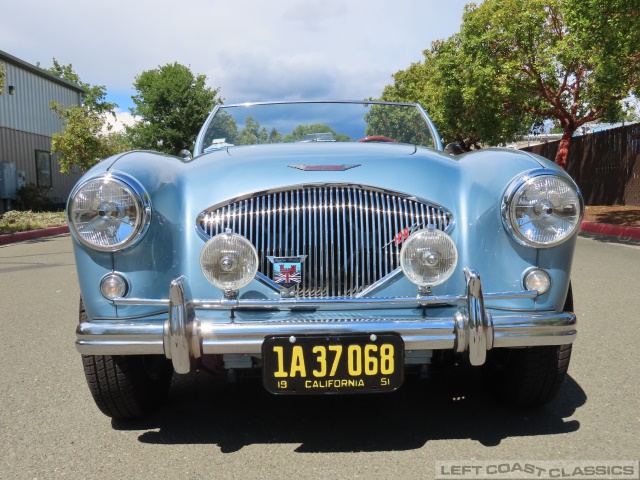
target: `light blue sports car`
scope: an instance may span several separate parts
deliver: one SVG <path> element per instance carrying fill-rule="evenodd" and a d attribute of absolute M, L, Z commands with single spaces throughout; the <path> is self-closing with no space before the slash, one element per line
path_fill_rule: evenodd
<path fill-rule="evenodd" d="M 233 377 L 249 372 L 262 374 L 264 388 L 277 395 L 394 392 L 411 372 L 424 375 L 436 364 L 464 361 L 481 368 L 496 395 L 513 404 L 535 407 L 552 399 L 565 379 L 576 330 L 570 283 L 572 256 L 584 208 L 579 188 L 563 170 L 541 157 L 515 150 L 488 149 L 457 156 L 444 147 L 432 122 L 420 105 L 379 102 L 334 102 L 320 101 L 217 106 L 203 125 L 192 154 L 175 157 L 147 151 L 127 152 L 104 160 L 85 174 L 70 195 L 67 209 L 82 295 L 76 341 L 92 396 L 103 413 L 115 418 L 136 418 L 150 413 L 166 398 L 173 372 L 184 374 L 196 369 Z"/>

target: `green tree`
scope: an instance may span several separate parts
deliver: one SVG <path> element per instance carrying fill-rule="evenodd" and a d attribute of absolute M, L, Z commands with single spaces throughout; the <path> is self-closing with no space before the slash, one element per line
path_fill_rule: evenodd
<path fill-rule="evenodd" d="M 136 77 L 134 84 L 137 94 L 132 97 L 135 107 L 130 109 L 132 114 L 140 119 L 132 126 L 126 129 L 135 148 L 149 149 L 174 154 L 185 148 L 191 149 L 200 128 L 210 111 L 221 99 L 216 97 L 220 89 L 212 89 L 206 86 L 206 75 L 193 75 L 188 67 L 175 63 L 146 71 Z"/>
<path fill-rule="evenodd" d="M 481 148 L 483 144 L 499 145 L 511 141 L 529 129 L 533 121 L 532 117 L 523 118 L 522 112 L 511 108 L 505 108 L 505 97 L 508 93 L 500 89 L 485 72 L 478 71 L 475 66 L 471 66 L 465 53 L 462 49 L 460 35 L 455 35 L 447 39 L 433 42 L 430 49 L 423 51 L 424 60 L 394 74 L 394 83 L 384 88 L 382 100 L 414 102 L 422 104 L 436 125 L 444 143 L 457 143 L 465 151 Z"/>
<path fill-rule="evenodd" d="M 251 115 L 248 115 L 245 119 L 245 125 L 235 138 L 235 142 L 226 141 L 238 145 L 247 145 L 273 143 L 278 143 L 282 142 L 282 134 L 273 127 L 269 133 L 266 127 L 261 127 L 259 122 Z"/>
<path fill-rule="evenodd" d="M 130 148 L 127 139 L 122 134 L 105 132 L 105 115 L 83 106 L 73 105 L 67 108 L 54 103 L 51 108 L 65 121 L 65 127 L 63 131 L 52 136 L 52 152 L 58 152 L 59 156 L 60 172 L 69 173 L 74 165 L 85 171 L 103 159 Z"/>
<path fill-rule="evenodd" d="M 1 63 L 0 65 L 0 94 L 2 94 L 4 86 L 5 78 L 5 71 Z"/>
<path fill-rule="evenodd" d="M 236 145 L 247 145 L 268 143 L 269 136 L 265 127 L 261 127 L 258 121 L 254 119 L 252 115 L 248 115 L 245 120 L 245 125 L 236 138 Z"/>
<path fill-rule="evenodd" d="M 62 65 L 53 57 L 53 66 L 49 68 L 45 68 L 45 70 L 59 77 L 64 80 L 79 86 L 83 89 L 82 98 L 83 106 L 91 110 L 100 114 L 109 114 L 115 117 L 115 109 L 119 106 L 112 102 L 106 102 L 106 96 L 107 94 L 105 85 L 91 85 L 81 81 L 80 77 L 74 70 L 72 64 L 66 65 Z M 41 67 L 38 61 L 37 66 Z"/>
<path fill-rule="evenodd" d="M 236 121 L 230 114 L 223 110 L 219 110 L 213 119 L 205 135 L 204 142 L 205 148 L 210 145 L 215 139 L 224 139 L 227 143 L 236 144 L 236 138 L 238 134 L 238 127 Z"/>
<path fill-rule="evenodd" d="M 492 82 L 506 108 L 519 110 L 543 119 L 552 119 L 561 126 L 563 133 L 555 161 L 564 168 L 572 135 L 580 126 L 598 119 L 611 121 L 622 119 L 621 101 L 637 88 L 640 74 L 640 5 L 638 0 L 487 0 L 479 5 L 470 4 L 466 7 L 460 36 L 463 50 L 468 59 L 468 67 L 486 81 Z"/>
<path fill-rule="evenodd" d="M 97 85 L 93 86 L 82 81 L 71 65 L 62 65 L 54 58 L 52 67 L 46 70 L 63 79 L 79 86 L 83 89 L 82 104 L 67 106 L 55 102 L 51 102 L 51 108 L 65 123 L 64 130 L 52 136 L 52 152 L 59 154 L 60 169 L 62 173 L 69 173 L 74 165 L 85 171 L 101 160 L 117 153 L 130 149 L 129 141 L 122 133 L 112 132 L 112 126 L 108 121 L 110 116 L 115 119 L 115 110 L 117 104 L 106 101 L 106 87 Z"/>
<path fill-rule="evenodd" d="M 304 140 L 306 135 L 324 133 L 331 133 L 335 141 L 340 142 L 348 142 L 353 140 L 347 135 L 337 133 L 332 127 L 319 123 L 315 123 L 316 124 L 299 125 L 289 134 L 285 135 L 283 139 L 284 142 L 294 142 Z"/>
<path fill-rule="evenodd" d="M 387 137 L 397 142 L 419 145 L 434 148 L 434 140 L 425 123 L 424 119 L 415 107 L 407 107 L 389 108 L 384 105 L 372 105 L 366 114 L 364 118 L 367 123 L 365 133 L 368 137 L 379 136 Z"/>
<path fill-rule="evenodd" d="M 274 127 L 272 127 L 267 140 L 267 143 L 281 143 L 283 140 L 282 134 Z"/>

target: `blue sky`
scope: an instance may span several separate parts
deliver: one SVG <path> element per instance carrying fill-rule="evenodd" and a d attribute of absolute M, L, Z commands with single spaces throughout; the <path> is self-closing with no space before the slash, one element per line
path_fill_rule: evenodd
<path fill-rule="evenodd" d="M 205 74 L 211 87 L 219 88 L 225 103 L 297 99 L 359 99 L 379 96 L 385 85 L 391 83 L 393 73 L 422 59 L 422 52 L 435 40 L 448 37 L 459 30 L 465 1 L 453 0 L 398 0 L 394 2 L 379 0 L 271 0 L 184 0 L 180 3 L 164 0 L 113 0 L 109 2 L 88 2 L 84 0 L 23 0 L 4 5 L 0 21 L 0 49 L 30 63 L 50 66 L 54 57 L 63 64 L 71 64 L 84 82 L 106 86 L 110 101 L 117 102 L 123 112 L 133 105 L 131 99 L 135 77 L 144 71 L 175 62 L 189 66 L 195 74 Z"/>

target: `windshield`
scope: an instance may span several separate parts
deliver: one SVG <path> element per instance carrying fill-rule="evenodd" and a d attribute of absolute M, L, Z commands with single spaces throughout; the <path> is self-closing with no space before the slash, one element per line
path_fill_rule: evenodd
<path fill-rule="evenodd" d="M 417 106 L 401 104 L 344 102 L 312 102 L 308 103 L 282 103 L 221 106 L 209 120 L 205 130 L 199 136 L 196 151 L 200 153 L 236 146 L 275 143 L 378 142 L 390 142 L 405 143 L 433 148 L 437 148 L 436 141 L 425 115 Z"/>

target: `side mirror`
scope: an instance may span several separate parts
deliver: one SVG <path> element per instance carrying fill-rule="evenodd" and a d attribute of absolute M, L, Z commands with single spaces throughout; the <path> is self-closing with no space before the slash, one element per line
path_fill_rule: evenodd
<path fill-rule="evenodd" d="M 192 154 L 189 150 L 185 149 L 184 149 L 179 152 L 179 157 L 180 157 L 184 160 L 190 160 L 193 158 Z"/>
<path fill-rule="evenodd" d="M 444 149 L 444 153 L 451 155 L 459 155 L 465 152 L 463 150 L 458 143 L 448 143 Z"/>

